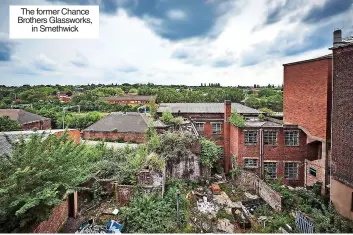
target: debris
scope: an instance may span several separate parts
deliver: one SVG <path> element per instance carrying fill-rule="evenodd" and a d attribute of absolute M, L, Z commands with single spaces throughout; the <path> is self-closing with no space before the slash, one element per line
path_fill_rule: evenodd
<path fill-rule="evenodd" d="M 281 233 L 288 233 L 284 228 L 280 227 L 279 230 Z"/>
<path fill-rule="evenodd" d="M 119 211 L 119 210 L 115 208 L 112 213 L 112 214 L 117 215 Z"/>
<path fill-rule="evenodd" d="M 214 175 L 217 180 L 221 180 L 223 177 L 221 175 L 217 174 Z"/>
<path fill-rule="evenodd" d="M 247 198 L 252 199 L 254 200 L 259 198 L 259 196 L 258 195 L 254 195 L 247 192 L 244 193 L 244 194 Z"/>
<path fill-rule="evenodd" d="M 121 231 L 123 228 L 123 226 L 118 223 L 118 222 L 114 220 L 110 220 L 106 225 L 107 228 L 109 233 L 121 233 Z"/>
<path fill-rule="evenodd" d="M 219 219 L 217 223 L 217 230 L 221 231 L 222 232 L 230 233 L 234 233 L 234 225 L 227 219 Z"/>
<path fill-rule="evenodd" d="M 94 233 L 92 234 L 102 233 L 106 233 L 106 229 L 102 226 L 94 225 L 94 220 L 92 219 L 89 220 L 84 222 L 80 227 L 75 233 L 85 234 L 89 234 Z"/>
<path fill-rule="evenodd" d="M 225 192 L 222 192 L 218 195 L 214 195 L 213 200 L 214 198 L 214 200 L 217 204 L 232 208 L 233 208 L 233 203 Z"/>
<path fill-rule="evenodd" d="M 203 200 L 197 201 L 197 208 L 200 212 L 205 213 L 211 213 L 215 211 L 218 211 L 217 205 L 216 207 L 213 203 L 207 201 L 207 199 L 205 196 L 204 199 L 206 198 L 206 200 Z"/>
<path fill-rule="evenodd" d="M 211 189 L 213 194 L 217 195 L 221 194 L 221 190 L 219 186 L 220 185 L 214 184 L 212 184 Z"/>

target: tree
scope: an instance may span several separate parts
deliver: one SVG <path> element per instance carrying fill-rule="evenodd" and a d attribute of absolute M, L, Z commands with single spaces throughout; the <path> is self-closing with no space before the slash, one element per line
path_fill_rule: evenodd
<path fill-rule="evenodd" d="M 61 136 L 51 135 L 44 139 L 41 135 L 33 135 L 29 141 L 22 140 L 14 145 L 12 156 L 4 156 L 0 157 L 0 232 L 25 232 L 30 230 L 32 225 L 36 224 L 48 218 L 53 207 L 61 203 L 64 196 L 70 193 L 80 189 L 79 185 L 85 181 L 91 173 L 94 165 L 93 163 L 100 158 L 99 152 L 90 150 L 90 147 L 82 144 L 76 144 L 70 139 L 66 133 Z"/>
<path fill-rule="evenodd" d="M 165 109 L 162 113 L 162 121 L 166 124 L 171 124 L 173 119 L 173 115 L 169 112 L 170 111 L 166 109 L 166 111 Z"/>
<path fill-rule="evenodd" d="M 9 116 L 0 116 L 0 132 L 9 131 L 16 131 L 21 129 L 21 127 L 19 123 L 17 121 L 13 120 L 10 119 Z"/>
<path fill-rule="evenodd" d="M 156 104 L 155 99 L 151 98 L 149 104 L 147 104 L 147 106 L 149 110 L 152 117 L 154 118 L 157 112 L 158 108 L 158 104 Z"/>
<path fill-rule="evenodd" d="M 129 93 L 133 94 L 137 94 L 138 92 L 136 88 L 131 88 L 129 91 Z"/>

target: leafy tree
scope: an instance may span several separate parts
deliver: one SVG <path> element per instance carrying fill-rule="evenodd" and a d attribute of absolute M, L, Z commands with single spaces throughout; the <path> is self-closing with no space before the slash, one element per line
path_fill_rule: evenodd
<path fill-rule="evenodd" d="M 271 114 L 274 112 L 272 110 L 266 107 L 259 109 L 261 111 L 265 113 Z"/>
<path fill-rule="evenodd" d="M 169 110 L 167 110 L 167 109 L 163 111 L 162 114 L 162 121 L 166 124 L 171 124 L 173 119 L 173 115 L 171 114 Z"/>
<path fill-rule="evenodd" d="M 245 121 L 244 117 L 236 112 L 236 110 L 232 110 L 232 111 L 229 121 L 231 124 L 237 127 L 242 128 L 245 126 Z"/>
<path fill-rule="evenodd" d="M 21 127 L 19 123 L 17 121 L 13 120 L 10 119 L 9 116 L 0 116 L 0 132 L 9 131 L 16 131 L 21 129 Z"/>
<path fill-rule="evenodd" d="M 158 104 L 156 104 L 155 99 L 151 98 L 149 104 L 147 106 L 149 110 L 152 117 L 155 117 L 158 109 Z"/>
<path fill-rule="evenodd" d="M 204 139 L 202 139 L 200 140 L 201 148 L 200 160 L 203 165 L 209 168 L 212 168 L 214 164 L 219 158 L 220 153 L 220 149 L 214 142 Z"/>
<path fill-rule="evenodd" d="M 129 93 L 133 94 L 137 94 L 138 92 L 138 90 L 134 88 L 131 88 L 129 91 Z"/>
<path fill-rule="evenodd" d="M 35 135 L 27 142 L 22 139 L 19 143 L 14 144 L 13 155 L 6 157 L 0 157 L 0 232 L 18 232 L 29 231 L 31 226 L 47 219 L 53 207 L 61 203 L 63 198 L 70 193 L 80 189 L 79 185 L 85 181 L 91 173 L 93 166 L 93 162 L 100 158 L 98 152 L 92 152 L 87 146 L 80 144 L 76 144 L 71 140 L 66 133 L 59 137 L 51 135 L 44 139 L 41 135 Z"/>

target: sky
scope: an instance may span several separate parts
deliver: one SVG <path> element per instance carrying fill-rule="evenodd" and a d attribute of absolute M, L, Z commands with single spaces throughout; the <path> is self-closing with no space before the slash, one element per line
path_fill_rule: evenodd
<path fill-rule="evenodd" d="M 279 85 L 283 83 L 283 64 L 330 54 L 328 49 L 332 44 L 332 33 L 334 29 L 342 29 L 344 37 L 353 36 L 353 0 L 171 0 L 0 0 L 0 85 L 80 84 L 141 83 L 198 85 L 202 83 L 219 83 L 224 86 L 249 85 L 258 84 L 263 85 L 272 84 Z M 53 5 L 51 4 L 100 5 L 100 30 L 99 39 L 65 39 L 59 40 L 45 39 L 9 40 L 9 5 Z"/>

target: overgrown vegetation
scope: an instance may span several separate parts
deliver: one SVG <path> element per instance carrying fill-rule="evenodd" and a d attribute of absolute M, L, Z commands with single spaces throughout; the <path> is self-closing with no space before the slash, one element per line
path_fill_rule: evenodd
<path fill-rule="evenodd" d="M 60 137 L 52 135 L 44 139 L 39 135 L 34 135 L 28 143 L 22 140 L 14 145 L 12 156 L 0 156 L 0 232 L 4 232 L 15 231 L 19 232 L 28 230 L 30 226 L 46 219 L 50 214 L 52 207 L 61 203 L 64 196 L 71 192 L 80 189 L 79 185 L 86 180 L 91 173 L 93 163 L 101 156 L 95 147 L 88 147 L 81 144 L 76 144 L 65 134 Z"/>
<path fill-rule="evenodd" d="M 201 149 L 200 160 L 203 165 L 209 168 L 210 168 L 214 167 L 214 163 L 219 159 L 221 149 L 213 142 L 203 138 L 200 141 Z"/>
<path fill-rule="evenodd" d="M 0 116 L 0 132 L 9 131 L 16 131 L 21 129 L 21 128 L 20 124 L 16 121 L 15 120 L 11 120 L 8 116 Z"/>
<path fill-rule="evenodd" d="M 232 110 L 232 111 L 229 121 L 231 124 L 237 127 L 242 128 L 245 126 L 245 121 L 244 117 L 236 112 L 236 110 Z"/>

